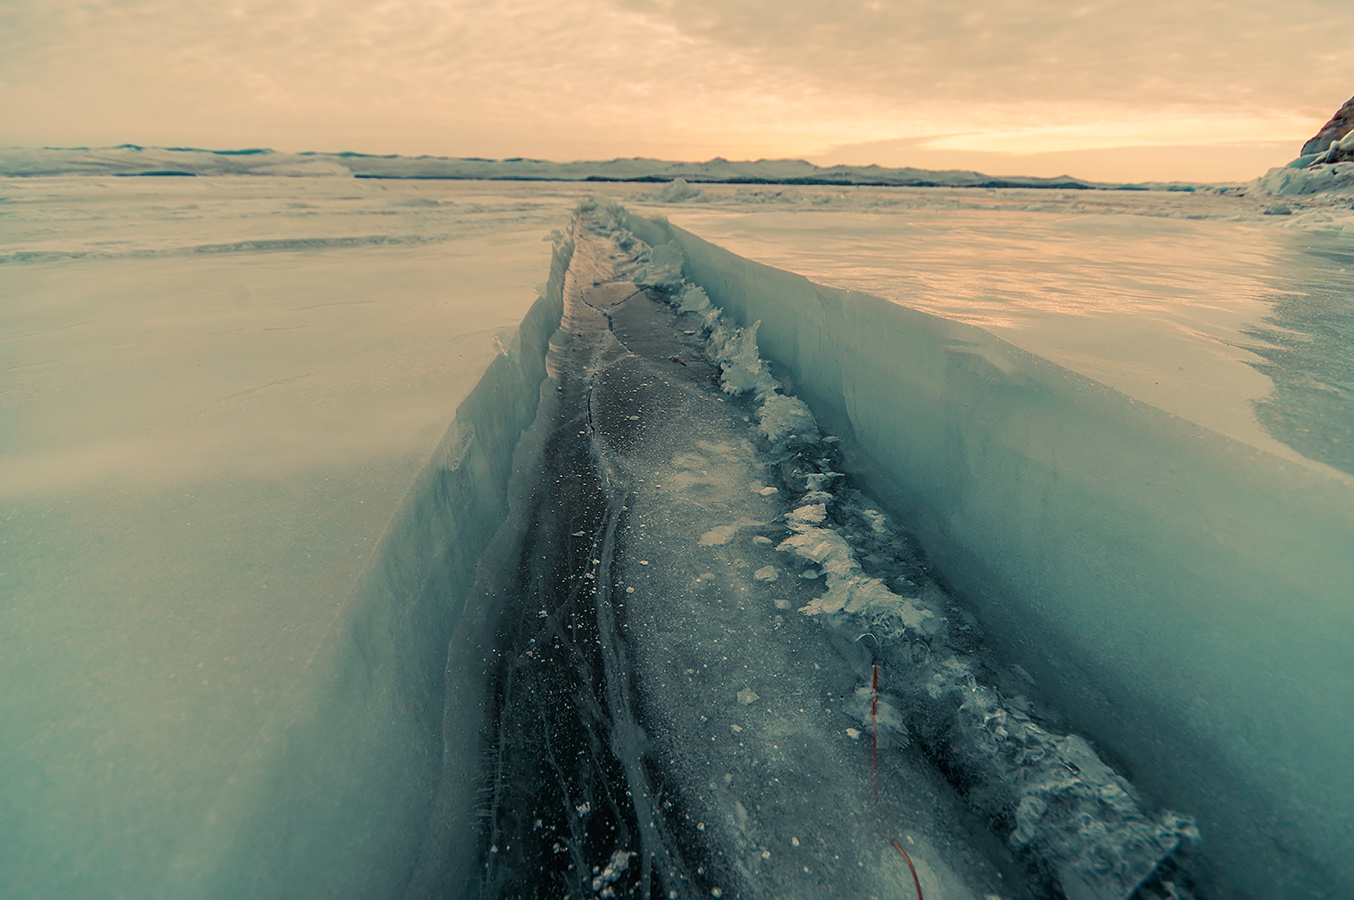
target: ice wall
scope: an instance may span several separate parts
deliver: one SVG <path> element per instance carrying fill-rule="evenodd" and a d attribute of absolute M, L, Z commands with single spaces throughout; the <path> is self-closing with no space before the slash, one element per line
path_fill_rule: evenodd
<path fill-rule="evenodd" d="M 983 330 L 911 310 L 873 296 L 818 286 L 798 276 L 742 259 L 665 222 L 631 217 L 626 225 L 651 245 L 674 241 L 685 256 L 684 274 L 742 324 L 760 320 L 759 343 L 827 427 L 843 435 L 866 484 L 917 529 L 936 565 L 972 602 L 992 633 L 1063 703 L 1074 720 L 1126 763 L 1133 780 L 1200 821 L 1209 873 L 1233 896 L 1342 897 L 1354 875 L 1354 784 L 1350 756 L 1354 699 L 1354 604 L 1354 485 L 1337 474 L 1279 460 L 1149 407 L 1014 347 Z"/>
<path fill-rule="evenodd" d="M 561 323 L 563 278 L 573 246 L 564 240 L 556 244 L 549 281 L 513 337 L 458 408 L 452 424 L 382 538 L 373 563 L 341 613 L 316 660 L 309 682 L 314 687 L 298 715 L 265 733 L 208 816 L 206 825 L 178 857 L 162 895 L 166 898 L 378 898 L 402 896 L 417 867 L 431 819 L 473 821 L 476 784 L 461 789 L 439 785 L 444 772 L 475 771 L 479 761 L 481 683 L 458 683 L 465 721 L 444 721 L 449 639 L 463 618 L 482 555 L 508 514 L 508 495 L 518 441 L 536 416 L 549 339 Z"/>

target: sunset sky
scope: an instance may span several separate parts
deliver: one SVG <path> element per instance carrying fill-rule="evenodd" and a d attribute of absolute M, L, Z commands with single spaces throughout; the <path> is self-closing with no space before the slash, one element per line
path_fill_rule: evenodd
<path fill-rule="evenodd" d="M 676 159 L 801 157 L 817 162 L 977 169 L 994 174 L 1072 175 L 1113 180 L 1250 178 L 1286 161 L 1354 90 L 1346 38 L 1354 32 L 1354 4 L 1346 0 L 1022 0 L 487 0 L 7 0 L 0 8 L 0 145 L 146 144 L 565 159 L 649 156 Z"/>

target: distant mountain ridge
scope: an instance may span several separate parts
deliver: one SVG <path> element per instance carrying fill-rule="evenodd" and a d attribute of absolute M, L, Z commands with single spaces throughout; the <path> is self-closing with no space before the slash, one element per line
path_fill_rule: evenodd
<path fill-rule="evenodd" d="M 650 182 L 663 183 L 681 179 L 691 183 L 1055 188 L 1107 189 L 1128 187 L 1072 178 L 998 177 L 971 171 L 938 171 L 870 165 L 821 167 L 802 160 L 729 161 L 719 157 L 705 162 L 678 162 L 641 158 L 567 162 L 522 158 L 496 160 L 472 157 L 376 155 L 352 152 L 281 152 L 260 148 L 219 150 L 179 147 L 162 148 L 127 144 L 101 148 L 0 148 L 0 177 L 80 176 L 216 176 L 229 175 L 330 176 L 366 178 Z"/>

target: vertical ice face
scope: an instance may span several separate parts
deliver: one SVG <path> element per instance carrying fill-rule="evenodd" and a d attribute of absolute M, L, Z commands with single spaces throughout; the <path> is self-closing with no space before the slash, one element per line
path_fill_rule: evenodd
<path fill-rule="evenodd" d="M 1139 782 L 1200 819 L 1208 859 L 1232 892 L 1336 897 L 1353 876 L 1348 849 L 1354 844 L 1354 781 L 1348 761 L 1352 719 L 1334 711 L 1354 707 L 1354 611 L 1347 602 L 1354 567 L 1354 486 L 1341 477 L 1277 459 L 1153 410 L 1006 344 L 981 330 L 898 307 L 871 296 L 819 287 L 789 273 L 750 263 L 679 229 L 630 217 L 628 226 L 652 245 L 676 241 L 685 253 L 684 274 L 739 323 L 760 322 L 757 345 L 790 377 L 821 422 L 844 437 L 849 461 L 874 490 L 920 530 L 930 555 L 974 603 L 988 626 L 1096 737 L 1129 762 Z M 1272 849 L 1275 830 L 1285 835 L 1285 851 Z"/>

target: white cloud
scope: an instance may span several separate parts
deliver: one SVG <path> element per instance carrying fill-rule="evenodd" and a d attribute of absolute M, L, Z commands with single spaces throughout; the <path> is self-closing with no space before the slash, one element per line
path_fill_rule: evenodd
<path fill-rule="evenodd" d="M 1230 136 L 1300 140 L 1354 89 L 1337 77 L 1335 35 L 1354 33 L 1354 5 L 1318 0 L 1178 4 L 1161 0 L 1093 0 L 1074 7 L 1061 0 L 990 0 L 957 5 L 947 0 L 844 0 L 831 6 L 812 0 L 220 0 L 11 0 L 0 11 L 0 141 L 15 143 L 139 142 L 487 155 L 594 156 L 644 154 L 677 157 L 800 155 L 840 145 L 932 137 L 932 148 L 1020 150 L 1206 141 Z"/>
<path fill-rule="evenodd" d="M 931 137 L 919 142 L 919 146 L 929 150 L 983 151 L 1019 154 L 1042 153 L 1115 147 L 1190 146 L 1226 143 L 1282 140 L 1309 127 L 1309 119 L 1297 116 L 1272 116 L 1202 112 L 1196 116 L 1155 117 L 1145 111 L 1126 108 L 1123 118 L 1100 119 L 1092 118 L 1078 124 L 1029 126 Z M 1095 116 L 1096 110 L 1087 109 L 1088 116 Z"/>

